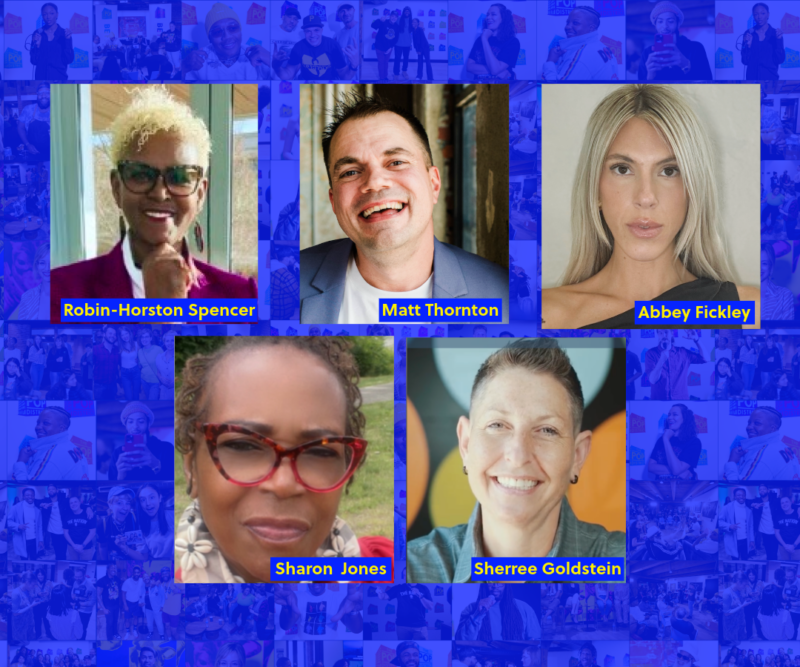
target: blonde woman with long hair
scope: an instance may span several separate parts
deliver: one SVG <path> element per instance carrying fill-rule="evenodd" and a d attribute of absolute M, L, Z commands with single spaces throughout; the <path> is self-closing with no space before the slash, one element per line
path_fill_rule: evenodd
<path fill-rule="evenodd" d="M 634 301 L 686 300 L 699 301 L 756 301 L 756 324 L 759 324 L 760 288 L 735 285 L 721 233 L 714 153 L 707 132 L 686 99 L 667 85 L 622 85 L 603 99 L 591 115 L 582 146 L 571 196 L 572 250 L 562 286 L 542 291 L 542 327 L 549 329 L 639 328 L 634 324 Z"/>

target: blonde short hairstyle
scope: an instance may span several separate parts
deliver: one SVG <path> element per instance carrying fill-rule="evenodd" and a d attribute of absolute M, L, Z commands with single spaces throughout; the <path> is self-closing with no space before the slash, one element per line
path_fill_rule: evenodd
<path fill-rule="evenodd" d="M 202 167 L 208 168 L 211 149 L 211 140 L 209 132 L 203 120 L 194 114 L 190 107 L 176 99 L 163 86 L 143 86 L 132 89 L 130 102 L 114 121 L 110 129 L 112 137 L 110 149 L 111 164 L 116 165 L 134 150 L 141 150 L 150 138 L 159 133 L 175 134 L 185 141 L 194 145 L 198 150 Z"/>
<path fill-rule="evenodd" d="M 675 259 L 696 277 L 724 281 L 733 280 L 720 231 L 718 193 L 715 179 L 714 152 L 708 134 L 694 111 L 682 96 L 669 86 L 649 84 L 629 84 L 620 86 L 603 99 L 591 115 L 585 134 L 572 191 L 571 204 L 572 249 L 562 285 L 570 285 L 582 282 L 598 273 L 609 262 L 613 249 L 613 238 L 600 213 L 599 188 L 600 178 L 609 149 L 621 128 L 632 118 L 639 118 L 650 123 L 673 150 L 680 170 L 689 203 L 685 221 L 675 240 Z"/>

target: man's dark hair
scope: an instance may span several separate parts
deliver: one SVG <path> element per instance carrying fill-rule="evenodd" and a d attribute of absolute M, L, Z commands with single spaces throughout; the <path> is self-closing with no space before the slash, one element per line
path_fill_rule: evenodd
<path fill-rule="evenodd" d="M 427 158 L 427 167 L 433 166 L 432 154 L 427 133 L 423 125 L 414 115 L 404 108 L 384 100 L 378 96 L 367 97 L 355 93 L 343 95 L 334 108 L 331 122 L 327 125 L 323 133 L 322 148 L 330 185 L 332 185 L 330 158 L 330 147 L 335 133 L 345 121 L 371 117 L 385 112 L 394 113 L 408 122 L 424 148 Z"/>
<path fill-rule="evenodd" d="M 298 9 L 294 7 L 287 7 L 284 12 L 283 15 L 293 15 L 300 19 L 301 17 L 300 13 Z"/>
<path fill-rule="evenodd" d="M 148 651 L 153 654 L 154 658 L 156 657 L 156 654 L 154 649 L 150 647 L 146 646 L 140 648 L 140 652 L 139 654 L 140 658 L 145 651 Z"/>
<path fill-rule="evenodd" d="M 52 7 L 58 14 L 58 8 L 55 3 L 50 2 L 46 2 L 41 6 L 40 11 L 40 12 L 44 10 L 47 6 Z"/>

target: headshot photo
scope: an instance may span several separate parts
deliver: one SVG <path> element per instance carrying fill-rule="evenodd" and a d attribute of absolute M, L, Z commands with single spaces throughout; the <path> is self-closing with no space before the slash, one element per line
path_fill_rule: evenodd
<path fill-rule="evenodd" d="M 241 146 L 247 136 L 234 134 L 230 125 L 217 128 L 232 135 L 229 149 L 221 145 L 212 162 L 228 161 L 230 170 L 219 164 L 223 180 L 217 184 L 210 172 L 212 147 L 210 130 L 215 129 L 206 108 L 193 104 L 185 91 L 156 85 L 128 88 L 93 83 L 93 103 L 88 111 L 96 128 L 93 169 L 98 172 L 98 186 L 94 198 L 87 201 L 94 211 L 84 211 L 80 198 L 65 198 L 66 214 L 75 206 L 75 220 L 97 225 L 94 247 L 80 239 L 80 224 L 75 224 L 75 244 L 65 236 L 51 248 L 51 261 L 54 269 L 51 296 L 51 318 L 60 322 L 61 298 L 256 298 L 257 242 L 257 149 Z M 205 211 L 210 192 L 216 192 L 243 213 L 235 220 Z M 257 87 L 233 88 L 236 99 L 221 99 L 219 103 L 248 108 L 255 121 Z M 231 241 L 217 248 L 205 242 L 215 233 L 231 234 Z M 69 103 L 70 90 L 62 90 L 61 107 Z M 59 165 L 60 177 L 68 178 L 65 173 L 69 159 Z M 100 174 L 109 174 L 104 184 Z M 115 100 L 125 106 L 116 108 Z"/>
<path fill-rule="evenodd" d="M 441 89 L 425 90 L 418 86 L 376 86 L 370 96 L 359 86 L 340 93 L 319 87 L 303 86 L 300 97 L 310 110 L 301 129 L 301 146 L 310 163 L 301 162 L 300 199 L 300 323 L 378 324 L 380 299 L 425 298 L 473 299 L 480 298 L 502 299 L 502 322 L 508 322 L 508 224 L 506 129 L 489 120 L 494 113 L 508 116 L 508 87 L 478 84 L 470 118 L 460 109 L 449 116 L 473 124 L 475 135 L 473 150 L 453 146 L 448 169 L 442 168 L 445 160 L 441 142 L 428 140 L 439 133 L 437 117 L 446 112 Z M 468 187 L 457 197 L 454 163 L 460 164 Z M 448 224 L 448 200 L 456 198 L 454 220 Z M 336 106 L 330 109 L 332 95 Z"/>
<path fill-rule="evenodd" d="M 176 2 L 162 1 L 147 1 L 120 5 L 112 0 L 93 0 L 92 70 L 94 81 L 182 81 L 181 38 L 181 5 Z"/>
<path fill-rule="evenodd" d="M 51 82 L 88 81 L 92 78 L 90 57 L 91 49 L 91 3 L 85 0 L 69 0 L 55 3 L 24 0 L 5 0 L 4 9 L 8 17 L 5 27 L 4 79 Z"/>
<path fill-rule="evenodd" d="M 627 79 L 642 82 L 664 82 L 709 81 L 714 79 L 710 62 L 714 56 L 716 35 L 713 23 L 707 18 L 715 14 L 715 2 L 706 0 L 687 0 L 648 2 L 644 0 L 632 0 L 626 3 L 626 42 L 628 53 Z"/>
<path fill-rule="evenodd" d="M 552 339 L 512 340 L 503 346 L 492 341 L 412 339 L 408 341 L 408 513 L 407 582 L 470 583 L 473 557 L 510 557 L 625 556 L 625 490 L 623 466 L 624 403 L 621 390 L 623 352 L 613 340 L 581 341 L 582 347 L 558 346 Z"/>
<path fill-rule="evenodd" d="M 652 328 L 652 324 L 635 324 L 635 302 L 659 300 L 692 301 L 754 301 L 755 324 L 726 325 L 722 328 L 757 328 L 759 324 L 759 272 L 755 249 L 759 239 L 758 210 L 759 147 L 752 135 L 742 134 L 741 127 L 758 125 L 758 88 L 754 86 L 629 84 L 621 85 L 542 86 L 543 113 L 542 208 L 542 329 Z M 675 324 L 674 328 L 713 327 Z M 719 123 L 720 113 L 731 119 L 728 123 Z"/>
<path fill-rule="evenodd" d="M 537 12 L 536 29 L 536 77 L 530 77 L 543 81 L 615 81 L 623 78 L 624 67 L 623 46 L 625 39 L 625 14 L 624 3 L 597 3 L 586 0 L 579 0 L 569 3 L 535 3 Z"/>
<path fill-rule="evenodd" d="M 361 43 L 362 59 L 360 81 L 407 83 L 448 81 L 448 63 L 452 64 L 459 58 L 463 65 L 463 51 L 450 45 L 456 32 L 465 33 L 462 12 L 442 0 L 425 1 L 415 0 L 365 0 L 362 10 L 364 23 Z M 459 10 L 467 5 L 461 4 Z"/>
<path fill-rule="evenodd" d="M 781 0 L 766 2 L 738 2 L 734 0 L 716 0 L 717 25 L 716 30 L 717 39 L 715 79 L 720 80 L 773 81 L 794 79 L 792 72 L 792 54 L 800 49 L 800 36 L 791 27 L 791 21 L 784 23 L 785 17 L 795 15 L 797 10 L 789 0 Z"/>
<path fill-rule="evenodd" d="M 271 76 L 272 55 L 269 50 L 269 25 L 262 16 L 260 22 L 251 19 L 251 3 L 240 0 L 230 0 L 224 3 L 213 0 L 202 0 L 183 4 L 182 37 L 182 56 L 183 78 L 185 82 L 229 82 L 270 80 Z"/>
<path fill-rule="evenodd" d="M 387 339 L 273 335 L 268 337 L 182 337 L 178 338 L 179 382 L 176 398 L 176 447 L 182 455 L 183 473 L 176 475 L 176 484 L 186 492 L 175 509 L 179 522 L 175 544 L 178 580 L 188 583 L 238 583 L 270 580 L 270 557 L 325 557 L 330 558 L 393 557 L 393 512 L 393 471 L 391 454 L 393 421 L 381 403 L 363 397 L 357 385 L 362 375 L 377 371 L 391 346 Z M 376 534 L 364 534 L 367 524 Z"/>

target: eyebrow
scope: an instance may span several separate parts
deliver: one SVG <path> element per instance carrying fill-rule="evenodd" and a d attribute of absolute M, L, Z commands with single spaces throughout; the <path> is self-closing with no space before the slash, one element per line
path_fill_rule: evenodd
<path fill-rule="evenodd" d="M 361 164 L 361 161 L 355 157 L 351 156 L 344 156 L 335 162 L 333 168 L 333 173 L 336 175 L 342 166 L 355 164 Z M 402 147 L 396 147 L 385 150 L 382 155 L 386 157 L 402 154 L 412 156 L 412 152 Z"/>
<path fill-rule="evenodd" d="M 259 422 L 254 422 L 253 421 L 232 421 L 226 422 L 232 425 L 240 426 L 270 438 L 274 435 L 276 428 L 272 425 Z M 317 428 L 315 429 L 305 429 L 300 431 L 299 434 L 304 441 L 308 442 L 330 436 L 334 436 L 343 435 L 336 430 L 325 428 Z"/>
<path fill-rule="evenodd" d="M 637 163 L 634 159 L 628 156 L 620 154 L 612 154 L 607 156 L 606 161 L 613 160 L 619 160 L 633 164 Z M 671 162 L 675 162 L 677 161 L 676 157 L 673 155 L 663 159 L 656 163 L 656 166 Z"/>
<path fill-rule="evenodd" d="M 544 413 L 546 414 L 541 414 L 534 417 L 538 420 L 546 420 L 555 419 L 564 422 L 565 418 L 564 417 L 554 413 Z M 484 409 L 484 413 L 496 413 L 506 417 L 512 413 L 500 407 L 488 407 Z"/>

